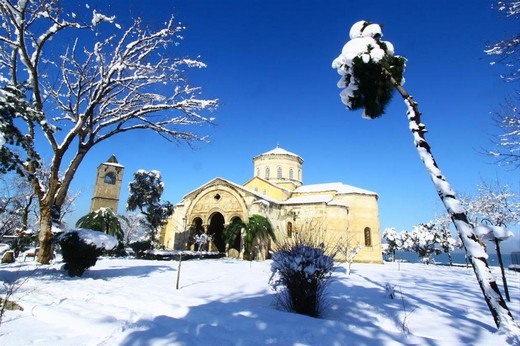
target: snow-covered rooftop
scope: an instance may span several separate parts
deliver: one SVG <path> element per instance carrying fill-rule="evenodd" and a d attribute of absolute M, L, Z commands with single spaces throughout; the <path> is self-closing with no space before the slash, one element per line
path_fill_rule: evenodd
<path fill-rule="evenodd" d="M 269 151 L 264 153 L 257 156 L 258 157 L 266 155 L 286 155 L 293 156 L 297 157 L 301 159 L 302 158 L 298 155 L 294 153 L 288 151 L 278 146 L 277 147 Z"/>
<path fill-rule="evenodd" d="M 333 200 L 333 196 L 331 195 L 325 194 L 327 195 L 320 195 L 300 196 L 292 197 L 285 201 L 280 204 L 300 204 L 319 203 L 327 203 Z"/>
<path fill-rule="evenodd" d="M 196 191 L 203 189 L 215 182 L 215 181 L 220 180 L 238 189 L 249 192 L 257 197 L 269 202 L 274 203 L 279 203 L 279 201 L 259 193 L 253 190 L 248 189 L 229 180 L 219 177 L 217 177 L 196 189 L 184 195 L 183 200 L 188 196 Z"/>
<path fill-rule="evenodd" d="M 117 167 L 124 168 L 124 166 L 118 163 L 106 162 L 101 165 L 109 166 L 112 166 Z"/>
<path fill-rule="evenodd" d="M 312 193 L 330 191 L 335 191 L 339 194 L 352 194 L 352 193 L 356 194 L 377 195 L 377 193 L 349 185 L 344 184 L 340 182 L 332 183 L 314 184 L 304 185 L 294 190 L 294 193 Z"/>

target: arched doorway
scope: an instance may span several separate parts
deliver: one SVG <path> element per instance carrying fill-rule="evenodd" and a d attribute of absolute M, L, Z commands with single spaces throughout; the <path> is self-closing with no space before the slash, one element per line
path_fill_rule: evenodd
<path fill-rule="evenodd" d="M 194 249 L 196 251 L 200 250 L 199 249 L 200 244 L 196 243 L 195 242 L 195 236 L 199 236 L 204 233 L 203 221 L 200 217 L 196 217 L 192 222 L 192 224 L 190 228 L 190 247 L 193 243 Z"/>
<path fill-rule="evenodd" d="M 237 235 L 232 244 L 230 244 L 230 248 L 233 248 L 240 252 L 241 248 L 241 243 L 242 239 L 241 232 Z M 242 221 L 240 217 L 236 217 L 232 219 L 231 223 L 242 223 Z"/>
<path fill-rule="evenodd" d="M 224 218 L 221 213 L 217 212 L 211 216 L 208 229 L 208 234 L 213 237 L 213 242 L 217 248 L 219 252 L 225 252 L 225 243 L 223 235 L 224 225 Z"/>

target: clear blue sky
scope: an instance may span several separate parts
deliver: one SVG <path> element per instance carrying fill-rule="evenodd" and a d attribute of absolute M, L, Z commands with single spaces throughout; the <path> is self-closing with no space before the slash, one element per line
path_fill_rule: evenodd
<path fill-rule="evenodd" d="M 119 212 L 125 213 L 128 184 L 137 169 L 160 170 L 166 185 L 164 199 L 176 204 L 187 193 L 216 177 L 223 177 L 241 185 L 253 176 L 252 157 L 272 149 L 278 144 L 285 149 L 298 154 L 304 159 L 303 179 L 305 184 L 341 182 L 378 192 L 381 229 L 392 226 L 400 230 L 410 230 L 413 225 L 428 221 L 443 209 L 414 146 L 407 122 L 404 102 L 396 95 L 382 119 L 369 121 L 361 118 L 361 112 L 347 111 L 340 100 L 336 83 L 339 78 L 331 63 L 347 40 L 350 26 L 358 20 L 369 20 L 383 25 L 384 39 L 394 43 L 396 53 L 408 59 L 405 87 L 417 101 L 429 133 L 427 137 L 440 168 L 458 193 L 474 193 L 480 181 L 499 178 L 502 184 L 509 184 L 516 193 L 520 193 L 519 172 L 498 167 L 478 151 L 488 145 L 489 135 L 495 131 L 490 115 L 515 87 L 498 78 L 503 67 L 489 65 L 491 60 L 482 53 L 488 43 L 507 37 L 516 31 L 518 23 L 500 18 L 491 7 L 492 2 L 479 0 L 449 1 L 282 1 L 272 0 L 254 1 L 223 0 L 95 1 L 87 2 L 107 15 L 117 15 L 119 23 L 137 16 L 156 27 L 173 13 L 187 27 L 178 54 L 200 57 L 209 67 L 189 73 L 192 82 L 203 87 L 205 98 L 220 98 L 221 106 L 216 112 L 217 126 L 207 130 L 212 139 L 210 144 L 197 143 L 194 148 L 167 142 L 151 133 L 124 134 L 99 146 L 89 153 L 72 185 L 72 191 L 83 191 L 69 220 L 71 225 L 82 215 L 88 212 L 97 166 L 112 154 L 126 167 Z M 520 237 L 516 229 L 516 239 L 510 245 L 520 248 Z"/>

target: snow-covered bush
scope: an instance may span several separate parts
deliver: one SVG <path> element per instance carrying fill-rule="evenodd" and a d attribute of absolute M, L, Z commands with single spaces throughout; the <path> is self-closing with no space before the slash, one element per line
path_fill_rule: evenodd
<path fill-rule="evenodd" d="M 272 254 L 272 259 L 270 284 L 279 294 L 279 303 L 281 307 L 294 312 L 315 317 L 319 316 L 325 301 L 325 292 L 334 264 L 333 259 L 335 254 L 327 254 L 323 244 L 317 246 L 303 242 L 297 242 L 295 243 L 282 245 L 280 250 Z"/>
<path fill-rule="evenodd" d="M 118 242 L 116 238 L 104 233 L 87 229 L 75 229 L 64 233 L 59 237 L 59 241 L 62 251 L 62 258 L 65 263 L 64 268 L 67 272 L 69 276 L 82 276 L 85 270 L 95 265 L 99 256 L 106 250 L 112 250 L 117 246 Z"/>

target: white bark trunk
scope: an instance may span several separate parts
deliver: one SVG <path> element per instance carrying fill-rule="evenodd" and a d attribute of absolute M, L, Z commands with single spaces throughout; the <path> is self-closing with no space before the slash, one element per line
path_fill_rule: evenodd
<path fill-rule="evenodd" d="M 417 108 L 417 105 L 407 93 L 401 88 L 400 92 L 404 99 L 408 107 L 408 111 L 409 127 L 414 137 L 414 142 L 420 157 L 424 164 L 436 189 L 438 194 L 450 216 L 456 228 L 463 243 L 466 254 L 472 264 L 478 282 L 490 311 L 499 330 L 511 335 L 518 335 L 519 331 L 511 313 L 506 304 L 500 292 L 486 260 L 488 256 L 485 250 L 478 240 L 478 238 L 473 231 L 473 227 L 467 219 L 466 212 L 435 162 L 429 146 L 425 139 L 426 128 L 420 121 L 420 114 Z"/>

